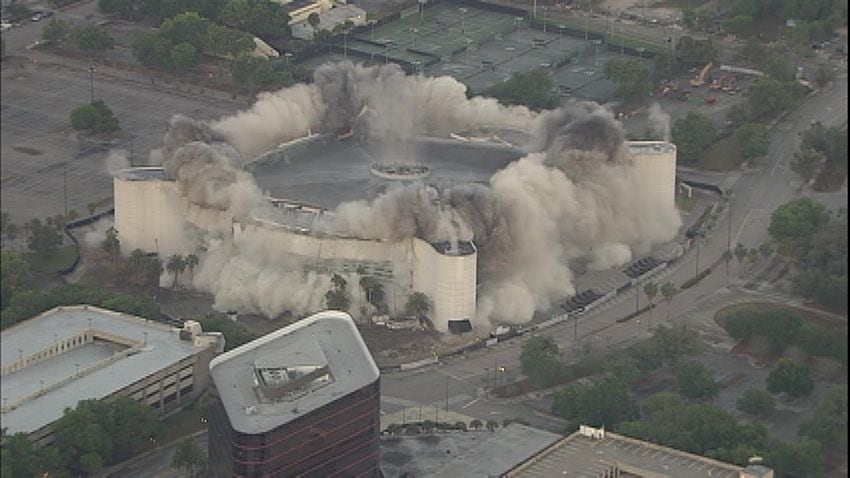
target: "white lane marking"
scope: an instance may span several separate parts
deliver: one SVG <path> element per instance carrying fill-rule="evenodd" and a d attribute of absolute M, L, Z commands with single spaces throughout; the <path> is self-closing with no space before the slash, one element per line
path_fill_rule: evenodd
<path fill-rule="evenodd" d="M 465 409 L 471 406 L 476 403 L 480 400 L 480 397 L 473 400 L 462 406 L 462 409 Z"/>

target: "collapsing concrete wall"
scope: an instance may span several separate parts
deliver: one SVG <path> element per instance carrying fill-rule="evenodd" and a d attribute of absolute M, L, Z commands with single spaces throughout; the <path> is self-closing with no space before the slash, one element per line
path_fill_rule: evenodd
<path fill-rule="evenodd" d="M 413 247 L 413 289 L 426 294 L 432 301 L 432 310 L 429 315 L 436 329 L 441 332 L 448 331 L 449 320 L 474 320 L 476 312 L 477 250 L 471 242 L 431 244 L 415 237 L 412 241 Z"/>

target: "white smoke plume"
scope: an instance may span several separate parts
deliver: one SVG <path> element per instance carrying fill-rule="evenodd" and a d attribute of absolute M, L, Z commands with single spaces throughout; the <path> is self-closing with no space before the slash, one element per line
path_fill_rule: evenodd
<path fill-rule="evenodd" d="M 340 205 L 329 220 L 315 226 L 321 231 L 392 242 L 417 237 L 430 241 L 474 240 L 479 252 L 479 321 L 525 322 L 575 291 L 571 264 L 581 259 L 593 270 L 626 264 L 635 253 L 644 253 L 653 244 L 673 239 L 681 223 L 677 212 L 652 205 L 642 178 L 627 155 L 622 128 L 609 111 L 593 103 L 577 103 L 537 115 L 522 107 L 505 107 L 488 98 L 466 98 L 464 86 L 451 78 L 406 77 L 397 66 L 370 68 L 343 62 L 318 68 L 313 85 L 300 85 L 262 96 L 250 110 L 207 124 L 184 118 L 174 119 L 160 152 L 167 174 L 176 180 L 181 194 L 193 205 L 226 212 L 224 217 L 248 220 L 252 217 L 274 215 L 252 177 L 242 170 L 243 159 L 318 129 L 332 134 L 356 127 L 372 142 L 404 145 L 419 135 L 447 136 L 451 132 L 487 126 L 511 127 L 531 133 L 530 154 L 494 174 L 488 185 L 468 184 L 437 189 L 418 184 L 391 189 L 373 201 L 358 201 Z M 304 264 L 276 249 L 273 236 L 254 229 L 235 238 L 207 240 L 205 255 L 195 275 L 194 286 L 214 294 L 217 307 L 278 315 L 288 310 L 297 315 L 321 308 L 330 283 L 329 275 L 305 271 Z"/>
<path fill-rule="evenodd" d="M 87 229 L 83 237 L 83 242 L 86 248 L 95 249 L 99 248 L 105 238 L 106 232 L 109 228 L 114 226 L 114 220 L 110 217 L 104 217 L 87 227 Z"/>
<path fill-rule="evenodd" d="M 111 150 L 104 158 L 104 164 L 110 176 L 114 176 L 118 171 L 132 167 L 126 150 L 121 149 L 119 150 Z"/>
<path fill-rule="evenodd" d="M 654 103 L 650 106 L 648 119 L 651 130 L 655 134 L 657 139 L 670 142 L 671 138 L 671 118 L 669 114 L 664 111 L 658 103 Z"/>

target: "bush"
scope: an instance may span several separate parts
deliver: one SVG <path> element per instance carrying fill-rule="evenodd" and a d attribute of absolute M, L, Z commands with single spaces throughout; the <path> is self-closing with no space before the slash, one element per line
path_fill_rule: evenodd
<path fill-rule="evenodd" d="M 767 390 L 751 388 L 746 390 L 744 394 L 739 398 L 736 405 L 738 409 L 744 412 L 757 417 L 766 418 L 772 415 L 775 411 L 775 401 L 773 397 Z"/>
<path fill-rule="evenodd" d="M 114 40 L 107 30 L 102 27 L 95 25 L 88 25 L 77 29 L 73 34 L 74 40 L 78 48 L 83 51 L 98 53 L 106 50 L 113 49 L 115 44 Z"/>
<path fill-rule="evenodd" d="M 695 399 L 707 399 L 715 397 L 719 391 L 719 385 L 715 380 L 712 372 L 702 364 L 695 362 L 689 362 L 684 364 L 680 367 L 677 375 L 679 392 L 683 396 Z"/>
<path fill-rule="evenodd" d="M 76 130 L 96 134 L 103 134 L 110 133 L 120 130 L 119 124 L 112 111 L 102 100 L 96 100 L 94 103 L 81 106 L 73 110 L 70 116 L 71 126 Z"/>
<path fill-rule="evenodd" d="M 767 389 L 772 393 L 785 393 L 791 397 L 796 398 L 810 394 L 814 388 L 814 384 L 809 367 L 805 364 L 788 359 L 782 359 L 777 363 L 775 368 L 769 374 L 767 380 Z"/>

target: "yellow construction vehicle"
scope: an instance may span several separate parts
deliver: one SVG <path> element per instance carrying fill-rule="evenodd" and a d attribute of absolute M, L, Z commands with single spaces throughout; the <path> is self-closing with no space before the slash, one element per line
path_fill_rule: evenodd
<path fill-rule="evenodd" d="M 702 86 L 705 82 L 706 78 L 709 74 L 714 64 L 710 62 L 702 69 L 698 77 L 695 78 L 690 81 L 691 86 L 696 87 Z"/>

